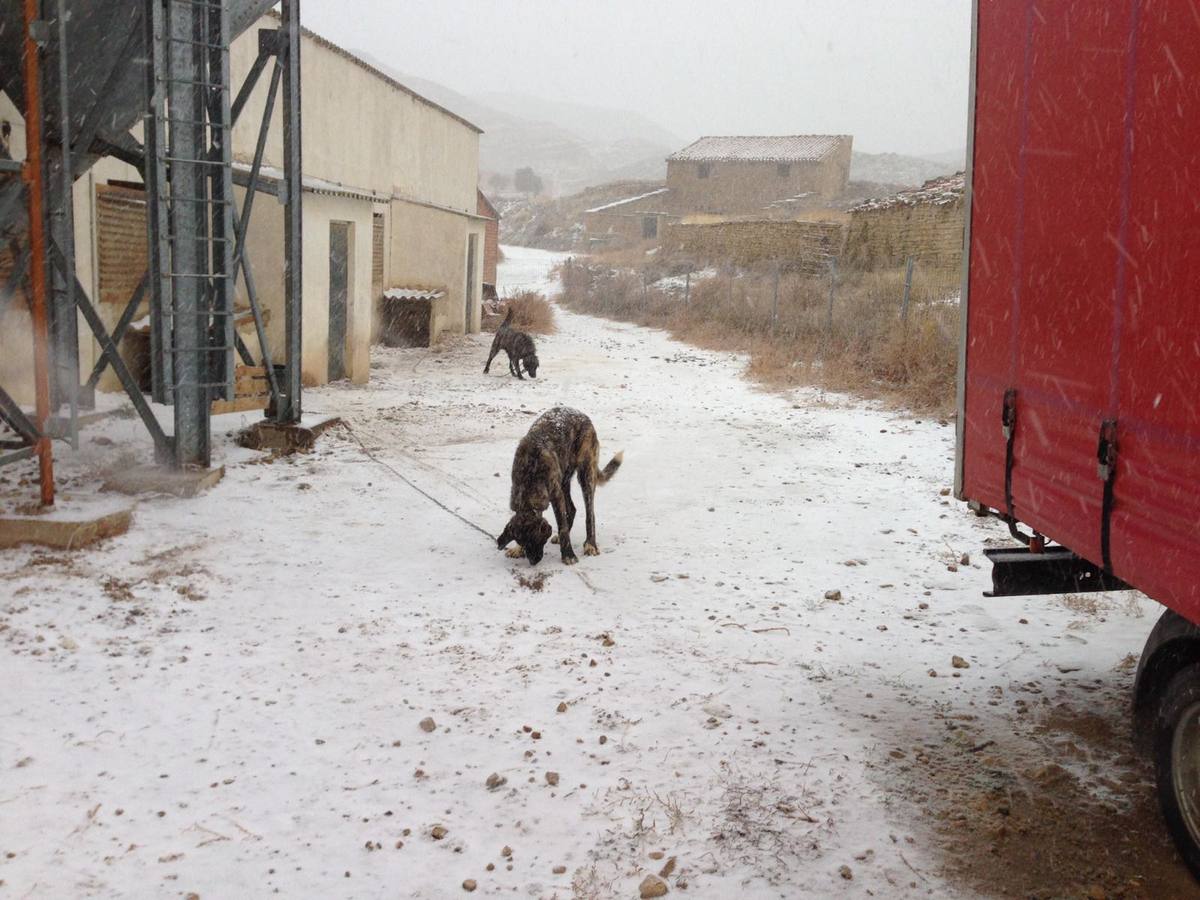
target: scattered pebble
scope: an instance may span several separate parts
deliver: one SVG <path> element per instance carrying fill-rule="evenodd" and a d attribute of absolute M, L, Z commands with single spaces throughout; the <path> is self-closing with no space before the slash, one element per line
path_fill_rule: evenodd
<path fill-rule="evenodd" d="M 970 663 L 960 656 L 954 654 L 951 661 L 952 667 L 956 669 L 966 669 L 970 668 Z"/>
<path fill-rule="evenodd" d="M 463 881 L 462 886 L 463 890 L 467 892 L 474 892 L 477 887 L 477 882 L 473 879 L 467 879 Z"/>
<path fill-rule="evenodd" d="M 545 781 L 551 786 L 558 786 L 560 778 L 558 773 L 553 771 L 547 771 L 545 774 Z"/>
<path fill-rule="evenodd" d="M 847 865 L 841 865 L 838 870 L 841 877 L 846 880 L 853 880 L 854 875 L 852 869 Z"/>
<path fill-rule="evenodd" d="M 433 717 L 425 717 L 420 721 L 419 726 L 421 730 L 427 733 L 432 733 L 437 727 Z"/>
<path fill-rule="evenodd" d="M 661 879 L 653 875 L 648 875 L 641 883 L 639 887 L 640 897 L 644 900 L 648 900 L 648 898 L 657 898 L 665 896 L 669 890 L 667 884 Z"/>
<path fill-rule="evenodd" d="M 497 790 L 507 783 L 507 778 L 499 775 L 500 774 L 494 772 L 487 777 L 485 784 L 488 790 L 493 791 Z"/>

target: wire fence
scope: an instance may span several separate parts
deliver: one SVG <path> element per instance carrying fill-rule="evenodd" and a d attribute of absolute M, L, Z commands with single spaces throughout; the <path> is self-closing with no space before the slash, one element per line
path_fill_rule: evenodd
<path fill-rule="evenodd" d="M 910 257 L 902 266 L 870 271 L 840 268 L 837 259 L 830 259 L 818 275 L 808 266 L 790 266 L 786 260 L 747 266 L 730 265 L 701 267 L 681 259 L 648 262 L 640 267 L 613 267 L 593 260 L 570 259 L 562 268 L 562 303 L 575 310 L 665 328 L 681 338 L 706 346 L 742 349 L 751 354 L 751 365 L 765 378 L 798 382 L 811 379 L 814 368 L 822 370 L 820 380 L 835 388 L 856 388 L 873 385 L 896 391 L 914 408 L 943 409 L 952 397 L 959 330 L 961 269 L 941 261 L 932 264 Z"/>
<path fill-rule="evenodd" d="M 931 321 L 950 339 L 956 339 L 961 282 L 961 266 L 938 259 L 931 263 L 909 256 L 902 266 L 870 271 L 841 267 L 837 257 L 828 257 L 815 267 L 811 259 L 795 263 L 784 260 L 750 266 L 727 265 L 702 267 L 685 260 L 661 264 L 649 263 L 638 272 L 571 258 L 563 268 L 566 293 L 582 293 L 599 313 L 625 318 L 631 314 L 665 314 L 731 319 L 751 331 L 782 334 L 854 332 L 864 325 L 876 328 L 889 318 L 902 327 L 916 320 Z"/>

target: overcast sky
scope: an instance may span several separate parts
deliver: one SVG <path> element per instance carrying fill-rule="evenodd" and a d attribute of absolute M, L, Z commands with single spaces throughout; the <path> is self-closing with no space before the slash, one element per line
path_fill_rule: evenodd
<path fill-rule="evenodd" d="M 455 0 L 303 0 L 304 25 L 348 48 L 361 48 L 399 70 L 437 81 L 468 95 L 486 91 L 518 92 L 580 103 L 637 110 L 688 141 L 702 134 L 851 133 L 857 150 L 932 153 L 964 147 L 970 28 L 970 0 Z"/>

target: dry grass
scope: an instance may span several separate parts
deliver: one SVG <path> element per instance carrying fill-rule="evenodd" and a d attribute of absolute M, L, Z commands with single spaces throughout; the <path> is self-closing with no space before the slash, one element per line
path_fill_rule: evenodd
<path fill-rule="evenodd" d="M 544 295 L 538 292 L 526 290 L 517 292 L 506 298 L 507 306 L 515 312 L 512 325 L 516 329 L 530 333 L 545 334 L 553 334 L 556 330 L 556 325 L 553 308 Z"/>
<path fill-rule="evenodd" d="M 958 303 L 954 301 L 957 272 L 918 273 L 914 280 L 907 322 L 899 316 L 905 272 L 844 273 L 836 279 L 832 323 L 829 316 L 829 277 L 785 272 L 780 275 L 776 313 L 774 268 L 722 271 L 715 277 L 692 280 L 686 305 L 678 288 L 662 289 L 654 281 L 678 268 L 666 259 L 645 260 L 639 270 L 575 262 L 562 268 L 563 305 L 575 310 L 665 329 L 678 338 L 704 348 L 747 353 L 750 357 L 749 376 L 769 386 L 781 388 L 810 384 L 868 395 L 890 397 L 918 411 L 946 414 L 953 410 L 958 338 Z"/>

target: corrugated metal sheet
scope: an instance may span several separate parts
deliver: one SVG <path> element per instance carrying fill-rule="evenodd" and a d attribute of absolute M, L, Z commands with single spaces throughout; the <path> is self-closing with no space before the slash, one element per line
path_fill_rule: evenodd
<path fill-rule="evenodd" d="M 668 161 L 718 161 L 795 162 L 818 161 L 835 152 L 843 143 L 850 140 L 850 136 L 836 135 L 795 135 L 791 136 L 706 136 L 668 157 Z"/>
<path fill-rule="evenodd" d="M 129 300 L 146 270 L 148 261 L 146 200 L 144 191 L 113 185 L 96 185 L 97 252 L 100 302 L 123 305 Z"/>
<path fill-rule="evenodd" d="M 401 300 L 405 301 L 414 300 L 434 300 L 445 296 L 445 291 L 441 290 L 432 290 L 413 288 L 390 288 L 384 292 L 384 297 L 389 300 Z"/>

